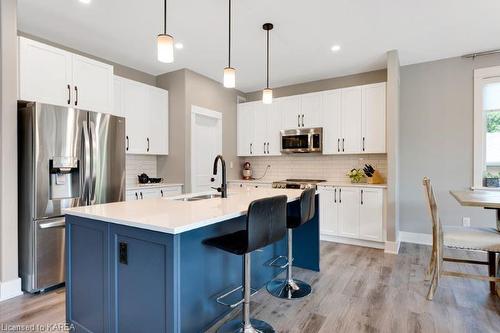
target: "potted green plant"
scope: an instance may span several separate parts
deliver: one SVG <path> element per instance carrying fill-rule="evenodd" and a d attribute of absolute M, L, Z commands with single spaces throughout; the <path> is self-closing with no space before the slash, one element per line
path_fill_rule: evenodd
<path fill-rule="evenodd" d="M 354 168 L 346 174 L 350 179 L 352 183 L 359 183 L 365 176 L 365 175 L 362 169 L 356 169 Z"/>
<path fill-rule="evenodd" d="M 484 175 L 483 180 L 483 186 L 486 187 L 500 187 L 500 180 L 499 182 L 500 175 L 498 174 L 494 174 L 490 172 L 488 172 Z"/>

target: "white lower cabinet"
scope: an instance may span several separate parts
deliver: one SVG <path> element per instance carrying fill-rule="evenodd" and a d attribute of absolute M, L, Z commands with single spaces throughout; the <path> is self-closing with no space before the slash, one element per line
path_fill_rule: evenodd
<path fill-rule="evenodd" d="M 228 187 L 229 189 L 234 188 L 272 188 L 272 183 L 263 183 L 259 182 L 254 183 L 250 182 L 239 182 L 232 181 L 228 182 Z"/>
<path fill-rule="evenodd" d="M 145 188 L 129 190 L 126 191 L 126 201 L 140 200 L 144 199 L 153 198 L 170 197 L 180 195 L 182 194 L 182 185 L 177 186 L 159 187 L 149 188 Z"/>
<path fill-rule="evenodd" d="M 384 188 L 356 187 L 350 187 L 346 186 L 342 187 L 323 186 L 318 188 L 320 199 L 320 231 L 322 235 L 377 242 L 384 242 Z"/>

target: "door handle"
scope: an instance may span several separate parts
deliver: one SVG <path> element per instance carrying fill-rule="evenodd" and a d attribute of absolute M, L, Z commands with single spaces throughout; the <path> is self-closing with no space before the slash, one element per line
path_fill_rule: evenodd
<path fill-rule="evenodd" d="M 150 140 L 151 139 L 147 138 L 147 152 L 151 151 L 150 150 Z"/>
<path fill-rule="evenodd" d="M 79 87 L 75 86 L 75 98 L 76 96 L 75 102 L 75 106 L 79 105 L 78 104 L 78 88 Z"/>
<path fill-rule="evenodd" d="M 98 152 L 97 151 L 97 143 L 96 139 L 95 124 L 91 120 L 90 125 L 90 142 L 92 143 L 91 152 L 91 158 L 92 162 L 91 167 L 91 179 L 90 194 L 89 196 L 91 204 L 95 204 L 95 197 L 96 179 L 96 175 L 99 156 Z"/>
<path fill-rule="evenodd" d="M 143 198 L 143 194 L 144 193 L 140 192 L 140 197 L 142 201 Z"/>
<path fill-rule="evenodd" d="M 363 137 L 362 140 L 362 151 L 365 151 L 365 137 Z"/>
<path fill-rule="evenodd" d="M 342 138 L 342 152 L 344 152 L 345 151 L 344 146 L 345 140 L 346 139 Z"/>
<path fill-rule="evenodd" d="M 42 229 L 56 228 L 61 227 L 65 227 L 65 220 L 63 217 L 62 219 L 50 222 L 43 223 L 39 224 L 39 228 Z"/>
<path fill-rule="evenodd" d="M 297 126 L 298 124 L 297 128 L 298 127 L 302 126 L 300 124 L 300 115 L 298 115 L 297 118 Z"/>
<path fill-rule="evenodd" d="M 70 105 L 71 103 L 71 88 L 69 84 L 67 85 L 68 93 L 68 97 L 67 104 Z"/>
<path fill-rule="evenodd" d="M 264 154 L 268 153 L 266 151 L 266 142 L 264 142 Z"/>
<path fill-rule="evenodd" d="M 304 114 L 302 114 L 302 127 L 304 127 Z"/>
<path fill-rule="evenodd" d="M 335 187 L 334 192 L 334 203 L 338 202 L 337 201 L 337 190 Z"/>
<path fill-rule="evenodd" d="M 269 141 L 267 144 L 267 154 L 271 153 L 269 151 Z"/>
<path fill-rule="evenodd" d="M 361 191 L 361 205 L 363 205 L 364 204 L 363 197 L 364 192 L 362 188 Z"/>
<path fill-rule="evenodd" d="M 83 130 L 83 155 L 82 153 L 83 159 L 83 189 L 82 194 L 85 199 L 85 204 L 87 204 L 89 199 L 88 194 L 89 188 L 88 190 L 89 184 L 88 184 L 90 177 L 91 159 L 90 152 L 91 148 L 90 146 L 90 142 L 88 130 L 88 125 L 87 121 L 83 121 L 82 132 Z"/>
<path fill-rule="evenodd" d="M 338 152 L 340 152 L 340 138 L 338 138 L 337 144 Z"/>
<path fill-rule="evenodd" d="M 341 189 L 339 189 L 339 203 L 342 203 L 341 193 Z"/>
<path fill-rule="evenodd" d="M 160 190 L 161 196 L 162 198 L 164 195 L 163 190 Z"/>
<path fill-rule="evenodd" d="M 128 244 L 125 242 L 119 242 L 119 263 L 126 265 L 128 265 Z"/>
<path fill-rule="evenodd" d="M 254 144 L 250 143 L 250 154 L 253 154 L 253 145 Z"/>
<path fill-rule="evenodd" d="M 138 200 L 138 193 L 136 191 L 135 194 L 136 200 Z"/>
<path fill-rule="evenodd" d="M 129 149 L 129 136 L 126 136 L 126 151 L 130 150 Z"/>

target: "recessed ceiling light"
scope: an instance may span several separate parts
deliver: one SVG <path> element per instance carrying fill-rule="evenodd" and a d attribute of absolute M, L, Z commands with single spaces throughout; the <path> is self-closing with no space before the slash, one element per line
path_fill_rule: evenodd
<path fill-rule="evenodd" d="M 340 45 L 333 45 L 331 48 L 332 53 L 333 52 L 336 52 L 340 50 L 341 49 Z"/>
<path fill-rule="evenodd" d="M 79 0 L 81 3 L 88 4 L 92 1 L 90 0 Z"/>
<path fill-rule="evenodd" d="M 182 43 L 178 42 L 176 43 L 174 44 L 176 45 L 174 45 L 176 49 L 183 49 L 183 47 L 184 47 Z"/>

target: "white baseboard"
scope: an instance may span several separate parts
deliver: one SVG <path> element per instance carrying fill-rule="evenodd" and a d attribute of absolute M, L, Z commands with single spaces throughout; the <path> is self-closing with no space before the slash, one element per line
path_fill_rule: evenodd
<path fill-rule="evenodd" d="M 392 254 L 396 254 L 396 256 L 399 252 L 400 245 L 400 241 L 399 240 L 394 242 L 392 241 L 386 241 L 385 244 L 384 252 L 387 253 Z"/>
<path fill-rule="evenodd" d="M 379 242 L 363 240 L 345 237 L 337 236 L 333 235 L 321 234 L 320 236 L 320 240 L 338 243 L 367 247 L 379 249 L 384 249 L 384 242 Z"/>
<path fill-rule="evenodd" d="M 400 241 L 403 242 L 418 244 L 427 245 L 432 245 L 432 234 L 416 233 L 400 231 L 399 233 Z"/>
<path fill-rule="evenodd" d="M 0 282 L 0 302 L 11 298 L 19 296 L 23 294 L 21 288 L 21 280 L 22 279 L 19 278 L 11 280 L 10 281 Z"/>

